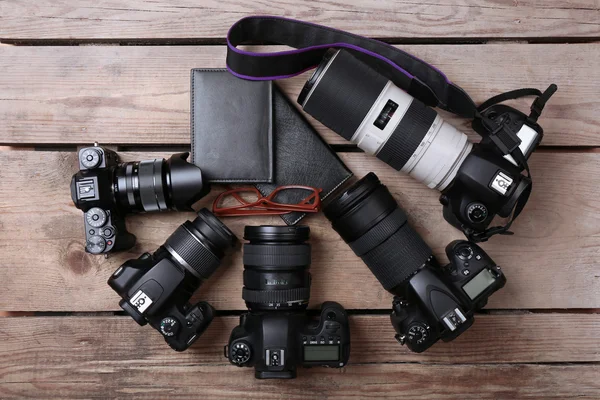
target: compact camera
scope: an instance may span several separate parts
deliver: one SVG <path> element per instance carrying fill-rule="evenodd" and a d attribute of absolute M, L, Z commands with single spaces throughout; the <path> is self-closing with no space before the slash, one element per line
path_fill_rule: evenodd
<path fill-rule="evenodd" d="M 188 153 L 175 154 L 167 160 L 160 159 L 120 163 L 117 153 L 96 145 L 79 150 L 78 157 L 80 171 L 73 175 L 71 183 L 71 197 L 76 207 L 84 212 L 84 223 L 86 238 L 86 251 L 93 254 L 108 253 L 112 251 L 127 250 L 135 245 L 136 237 L 126 230 L 124 216 L 130 212 L 161 211 L 171 209 L 193 211 L 191 206 L 207 194 L 210 188 L 203 180 L 200 168 L 186 161 Z"/>
<path fill-rule="evenodd" d="M 474 130 L 481 132 L 483 119 L 494 125 L 496 130 L 479 144 L 470 143 L 466 135 L 444 121 L 436 111 L 410 95 L 346 50 L 332 50 L 328 52 L 302 90 L 298 100 L 304 110 L 328 127 L 369 154 L 374 155 L 389 165 L 440 192 L 444 218 L 474 241 L 485 241 L 492 233 L 486 230 L 496 215 L 509 218 L 519 202 L 526 203 L 531 189 L 531 178 L 523 174 L 522 160 L 517 160 L 510 154 L 503 154 L 499 150 L 509 153 L 518 146 L 526 161 L 540 142 L 544 134 L 541 126 L 522 112 L 504 105 L 493 105 L 482 111 L 482 119 L 474 120 Z M 509 132 L 512 143 L 503 143 L 497 139 L 497 132 Z"/>
<path fill-rule="evenodd" d="M 186 350 L 204 331 L 212 321 L 214 314 L 214 308 L 205 301 L 192 305 L 188 301 L 204 280 L 208 279 L 219 266 L 226 251 L 235 245 L 236 236 L 207 209 L 201 209 L 195 221 L 187 221 L 176 230 L 154 254 L 145 253 L 137 259 L 127 261 L 114 272 L 108 281 L 109 286 L 123 298 L 119 304 L 123 310 L 142 326 L 148 323 L 162 334 L 169 346 L 177 351 Z"/>
<path fill-rule="evenodd" d="M 350 349 L 350 334 L 347 314 L 340 304 L 333 302 L 322 303 L 320 317 L 316 321 L 307 315 L 306 309 L 309 301 L 311 276 L 308 270 L 311 258 L 310 247 L 306 242 L 309 238 L 309 228 L 305 226 L 259 226 L 245 228 L 245 239 L 251 241 L 244 245 L 244 286 L 242 294 L 249 310 L 240 317 L 240 324 L 234 328 L 224 352 L 231 363 L 241 367 L 254 367 L 256 378 L 295 378 L 298 365 L 306 366 L 343 367 L 348 362 Z"/>
<path fill-rule="evenodd" d="M 343 239 L 364 262 L 386 290 L 395 295 L 391 319 L 399 342 L 408 346 L 412 351 L 423 352 L 439 339 L 450 341 L 459 335 L 472 325 L 474 312 L 485 306 L 489 297 L 505 285 L 506 279 L 500 269 L 483 250 L 473 243 L 466 241 L 455 241 L 448 245 L 446 251 L 451 262 L 447 267 L 440 268 L 426 243 L 408 224 L 406 215 L 386 187 L 382 185 L 374 173 L 370 173 L 332 201 L 324 210 L 326 216 Z"/>

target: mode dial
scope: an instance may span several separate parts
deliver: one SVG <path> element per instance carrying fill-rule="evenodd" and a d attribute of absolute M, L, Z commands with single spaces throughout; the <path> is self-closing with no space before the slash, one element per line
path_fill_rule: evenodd
<path fill-rule="evenodd" d="M 178 321 L 175 319 L 171 317 L 167 317 L 163 319 L 162 320 L 160 324 L 160 330 L 162 334 L 166 337 L 171 337 L 176 335 L 179 330 L 180 325 Z"/>
<path fill-rule="evenodd" d="M 410 325 L 408 330 L 406 339 L 407 339 L 409 343 L 413 344 L 417 344 L 419 345 L 423 343 L 428 339 L 429 335 L 429 330 L 428 326 L 422 323 L 414 323 Z"/>
<path fill-rule="evenodd" d="M 240 342 L 232 346 L 231 351 L 231 360 L 236 364 L 241 365 L 249 361 L 250 357 L 251 357 L 251 353 L 250 349 L 248 345 Z"/>

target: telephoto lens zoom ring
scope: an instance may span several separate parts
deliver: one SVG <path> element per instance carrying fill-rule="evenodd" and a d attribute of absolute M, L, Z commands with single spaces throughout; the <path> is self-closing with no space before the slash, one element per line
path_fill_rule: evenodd
<path fill-rule="evenodd" d="M 419 235 L 407 224 L 406 224 L 378 246 L 361 257 L 365 263 L 387 291 L 399 285 L 421 268 L 432 255 L 432 251 Z"/>
<path fill-rule="evenodd" d="M 220 259 L 213 253 L 193 234 L 186 227 L 190 222 L 188 221 L 176 229 L 176 231 L 165 241 L 165 246 L 171 253 L 174 257 L 183 259 L 178 262 L 184 261 L 182 264 L 186 267 L 191 267 L 190 272 L 199 278 L 204 279 L 208 279 L 220 264 Z"/>
<path fill-rule="evenodd" d="M 290 289 L 276 290 L 252 290 L 244 287 L 242 293 L 242 299 L 248 303 L 277 304 L 293 302 L 308 302 L 310 295 L 310 287 L 303 287 Z"/>
<path fill-rule="evenodd" d="M 353 242 L 347 243 L 357 256 L 362 256 L 376 247 L 386 240 L 403 226 L 407 221 L 407 217 L 403 210 L 399 208 L 397 208 L 385 218 L 366 233 Z"/>
<path fill-rule="evenodd" d="M 275 246 L 271 245 L 251 244 L 246 244 L 244 247 L 243 261 L 244 265 L 257 266 L 274 266 L 287 267 L 311 265 L 311 253 L 309 244 Z"/>
<path fill-rule="evenodd" d="M 417 148 L 435 120 L 437 115 L 436 111 L 416 99 L 413 99 L 403 118 L 376 157 L 383 161 L 397 170 L 401 170 L 408 161 Z"/>

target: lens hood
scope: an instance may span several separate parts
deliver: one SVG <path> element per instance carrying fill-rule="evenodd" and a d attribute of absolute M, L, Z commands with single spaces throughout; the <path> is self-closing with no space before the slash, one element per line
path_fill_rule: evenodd
<path fill-rule="evenodd" d="M 172 155 L 166 162 L 168 168 L 166 176 L 167 182 L 170 188 L 170 196 L 172 207 L 178 210 L 192 211 L 192 205 L 209 193 L 210 187 L 208 183 L 204 181 L 201 169 L 197 166 L 186 161 L 190 153 L 186 152 Z"/>

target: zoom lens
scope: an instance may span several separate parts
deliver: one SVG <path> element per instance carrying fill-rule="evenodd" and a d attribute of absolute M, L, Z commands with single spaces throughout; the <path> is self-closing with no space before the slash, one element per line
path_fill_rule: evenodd
<path fill-rule="evenodd" d="M 422 239 L 408 224 L 406 215 L 386 187 L 382 184 L 374 173 L 370 173 L 332 201 L 324 210 L 325 215 L 331 222 L 333 227 L 358 256 L 362 259 L 386 290 L 391 291 L 420 269 L 432 255 L 432 251 Z"/>
<path fill-rule="evenodd" d="M 198 212 L 198 217 L 192 221 L 187 221 L 183 224 L 168 238 L 163 246 L 179 264 L 186 268 L 192 275 L 199 279 L 204 280 L 208 279 L 217 268 L 227 249 L 233 247 L 236 241 L 235 235 L 213 214 L 205 208 Z"/>
<path fill-rule="evenodd" d="M 250 310 L 303 310 L 307 307 L 310 295 L 310 278 L 311 248 L 307 242 L 310 234 L 309 226 L 246 226 L 244 234 L 244 238 L 250 242 L 244 245 L 243 253 L 244 271 L 244 286 L 242 296 Z"/>
<path fill-rule="evenodd" d="M 444 121 L 434 110 L 408 94 L 347 51 L 331 49 L 304 87 L 298 99 L 304 110 L 338 134 L 356 144 L 367 153 L 374 155 L 394 168 L 435 189 L 444 190 L 454 178 L 460 166 L 473 147 L 465 135 Z"/>
<path fill-rule="evenodd" d="M 208 193 L 209 187 L 203 180 L 200 168 L 187 162 L 188 153 L 182 153 L 171 156 L 169 160 L 161 159 L 139 161 L 121 164 L 115 169 L 114 186 L 114 192 L 117 203 L 127 211 L 136 212 L 164 211 L 168 209 L 184 210 L 191 211 L 191 206 Z"/>

